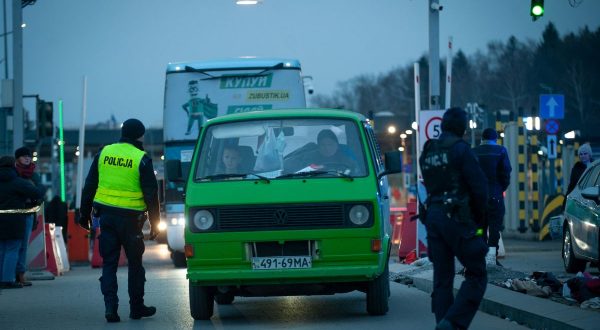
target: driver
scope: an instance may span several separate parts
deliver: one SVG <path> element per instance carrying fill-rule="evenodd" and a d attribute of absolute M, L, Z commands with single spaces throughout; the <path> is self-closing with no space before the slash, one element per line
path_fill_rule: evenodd
<path fill-rule="evenodd" d="M 308 159 L 315 168 L 327 170 L 354 170 L 356 167 L 356 162 L 341 151 L 337 137 L 333 131 L 329 129 L 325 129 L 320 131 L 317 137 L 317 142 L 318 148 Z"/>

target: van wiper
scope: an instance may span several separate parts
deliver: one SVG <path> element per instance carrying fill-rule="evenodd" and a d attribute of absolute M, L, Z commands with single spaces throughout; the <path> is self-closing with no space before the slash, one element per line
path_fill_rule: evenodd
<path fill-rule="evenodd" d="M 231 178 L 237 177 L 244 178 L 250 176 L 254 176 L 258 178 L 267 183 L 270 183 L 270 179 L 264 176 L 256 174 L 250 173 L 222 173 L 224 174 L 219 174 L 206 176 L 199 179 L 204 180 L 215 180 Z"/>
<path fill-rule="evenodd" d="M 327 170 L 329 171 L 316 170 L 318 171 L 305 171 L 301 172 L 284 174 L 277 177 L 275 178 L 284 178 L 305 177 L 310 177 L 323 175 L 328 174 L 332 174 L 338 177 L 348 178 L 351 182 L 355 179 L 353 177 L 345 173 L 338 171 Z"/>

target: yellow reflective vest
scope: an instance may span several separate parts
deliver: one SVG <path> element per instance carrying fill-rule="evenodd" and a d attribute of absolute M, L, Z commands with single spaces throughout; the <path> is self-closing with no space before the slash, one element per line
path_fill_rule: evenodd
<path fill-rule="evenodd" d="M 98 185 L 94 199 L 94 202 L 114 207 L 143 211 L 147 209 L 143 196 L 140 181 L 139 167 L 145 152 L 128 143 L 114 143 L 103 148 L 98 159 Z"/>

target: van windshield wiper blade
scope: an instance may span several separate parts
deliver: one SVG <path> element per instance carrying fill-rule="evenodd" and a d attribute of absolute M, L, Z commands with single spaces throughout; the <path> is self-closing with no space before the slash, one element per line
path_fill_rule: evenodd
<path fill-rule="evenodd" d="M 264 176 L 256 174 L 250 173 L 221 173 L 223 174 L 210 175 L 203 177 L 199 178 L 202 180 L 216 180 L 230 178 L 239 177 L 244 178 L 250 176 L 254 176 L 268 183 L 270 183 L 270 179 Z"/>
<path fill-rule="evenodd" d="M 283 178 L 304 177 L 310 177 L 323 175 L 328 174 L 332 174 L 338 177 L 348 178 L 351 182 L 355 179 L 353 177 L 347 174 L 342 172 L 329 170 L 330 171 L 324 171 L 318 170 L 316 171 L 307 171 L 294 173 L 290 173 L 279 176 L 275 178 Z"/>

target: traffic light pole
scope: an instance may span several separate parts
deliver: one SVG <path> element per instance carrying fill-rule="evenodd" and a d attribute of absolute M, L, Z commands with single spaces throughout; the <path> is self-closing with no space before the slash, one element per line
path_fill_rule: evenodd
<path fill-rule="evenodd" d="M 13 125 L 13 150 L 15 150 L 23 145 L 24 139 L 24 126 L 23 103 L 22 97 L 23 91 L 23 74 L 22 51 L 22 0 L 12 0 L 12 6 L 13 18 L 12 22 L 13 44 Z"/>
<path fill-rule="evenodd" d="M 429 15 L 429 93 L 430 97 L 429 104 L 429 109 L 433 110 L 436 109 L 440 109 L 440 87 L 439 52 L 439 12 L 442 8 L 439 3 L 439 0 L 429 0 L 429 5 L 428 9 Z"/>

